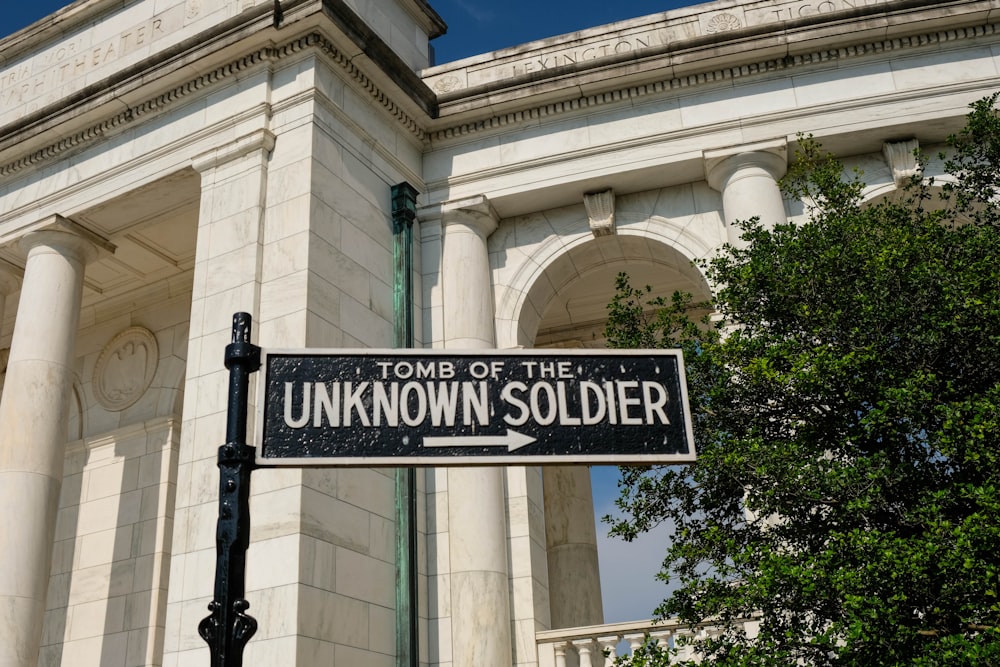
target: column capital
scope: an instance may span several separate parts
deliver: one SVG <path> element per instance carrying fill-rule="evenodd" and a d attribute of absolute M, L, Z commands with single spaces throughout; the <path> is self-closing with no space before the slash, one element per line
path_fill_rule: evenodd
<path fill-rule="evenodd" d="M 484 240 L 497 229 L 500 220 L 499 216 L 488 199 L 484 194 L 441 203 L 441 221 L 443 227 L 449 227 L 453 225 L 461 225 L 471 228 L 480 234 Z"/>
<path fill-rule="evenodd" d="M 739 173 L 749 170 L 764 172 L 776 181 L 784 175 L 787 169 L 787 141 L 783 139 L 775 140 L 711 150 L 703 152 L 706 180 L 713 189 L 722 191 L 730 180 Z"/>
<path fill-rule="evenodd" d="M 116 246 L 106 239 L 73 221 L 59 214 L 54 214 L 42 220 L 32 229 L 18 239 L 18 247 L 27 254 L 37 246 L 50 246 L 65 254 L 75 256 L 85 265 L 102 255 L 115 253 Z"/>

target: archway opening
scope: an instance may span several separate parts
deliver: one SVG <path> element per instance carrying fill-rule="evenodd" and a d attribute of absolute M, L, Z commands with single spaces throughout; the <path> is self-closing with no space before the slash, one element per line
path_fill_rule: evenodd
<path fill-rule="evenodd" d="M 600 517 L 611 512 L 617 492 L 617 467 L 553 466 L 542 470 L 550 609 L 553 629 L 648 619 L 667 591 L 656 584 L 655 575 L 662 560 L 662 535 L 641 544 L 616 543 L 606 539 Z M 517 327 L 524 345 L 539 348 L 604 348 L 607 307 L 615 293 L 615 279 L 619 272 L 628 273 L 632 286 L 651 288 L 651 294 L 669 297 L 674 291 L 690 292 L 698 302 L 710 299 L 711 292 L 708 283 L 689 257 L 659 240 L 636 234 L 583 239 L 571 245 L 542 269 L 527 292 Z"/>
<path fill-rule="evenodd" d="M 526 300 L 538 313 L 537 325 L 530 330 L 528 321 L 535 318 L 522 316 L 519 328 L 523 336 L 531 336 L 525 346 L 538 347 L 605 348 L 604 329 L 607 318 L 607 307 L 615 294 L 615 278 L 619 272 L 627 272 L 633 286 L 650 286 L 654 295 L 670 296 L 674 291 L 690 292 L 698 302 L 710 298 L 709 286 L 700 272 L 684 254 L 656 240 L 636 235 L 618 235 L 594 238 L 574 245 L 548 265 L 531 286 Z"/>

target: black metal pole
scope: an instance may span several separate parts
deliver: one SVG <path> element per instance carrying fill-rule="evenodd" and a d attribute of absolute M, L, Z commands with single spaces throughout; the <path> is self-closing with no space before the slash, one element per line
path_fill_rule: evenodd
<path fill-rule="evenodd" d="M 217 526 L 217 556 L 214 598 L 208 607 L 211 613 L 198 624 L 199 635 L 210 645 L 212 667 L 243 667 L 243 648 L 257 630 L 257 621 L 245 613 L 250 604 L 245 600 L 246 551 L 249 545 L 250 523 L 249 506 L 250 476 L 254 467 L 255 449 L 246 443 L 249 377 L 260 368 L 260 348 L 250 343 L 252 317 L 242 312 L 233 316 L 232 343 L 225 348 L 225 366 L 230 372 L 226 443 L 219 448 L 218 465 L 220 472 L 219 515 Z"/>

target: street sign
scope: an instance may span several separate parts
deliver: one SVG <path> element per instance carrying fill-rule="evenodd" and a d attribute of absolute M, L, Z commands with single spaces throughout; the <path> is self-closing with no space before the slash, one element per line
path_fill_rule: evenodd
<path fill-rule="evenodd" d="M 255 442 L 258 466 L 409 466 L 678 463 L 693 461 L 695 456 L 682 356 L 678 350 L 495 350 L 473 351 L 433 350 L 264 350 L 261 357 Z"/>

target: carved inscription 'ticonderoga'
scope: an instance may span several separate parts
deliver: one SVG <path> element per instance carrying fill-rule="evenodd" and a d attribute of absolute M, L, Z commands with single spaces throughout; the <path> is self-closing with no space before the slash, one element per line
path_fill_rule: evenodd
<path fill-rule="evenodd" d="M 747 11 L 747 18 L 751 24 L 759 24 L 790 20 L 810 16 L 885 4 L 891 0 L 796 0 L 798 1 L 751 9 Z"/>

